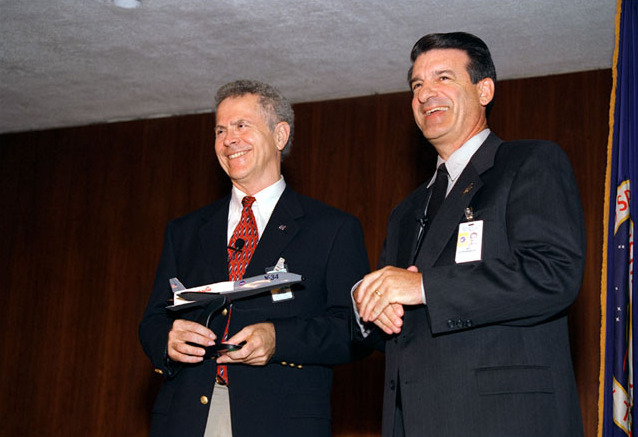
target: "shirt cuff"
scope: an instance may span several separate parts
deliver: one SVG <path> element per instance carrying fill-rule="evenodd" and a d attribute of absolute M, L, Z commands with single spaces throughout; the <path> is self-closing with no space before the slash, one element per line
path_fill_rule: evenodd
<path fill-rule="evenodd" d="M 355 320 L 360 330 L 362 337 L 365 338 L 370 334 L 371 330 L 365 327 L 365 322 L 362 321 L 358 312 L 356 304 L 354 297 L 354 292 L 363 280 L 363 279 L 355 284 L 351 289 L 351 297 Z"/>
<path fill-rule="evenodd" d="M 425 290 L 424 285 L 422 280 L 421 282 L 421 291 L 422 301 L 424 305 L 427 305 Z"/>

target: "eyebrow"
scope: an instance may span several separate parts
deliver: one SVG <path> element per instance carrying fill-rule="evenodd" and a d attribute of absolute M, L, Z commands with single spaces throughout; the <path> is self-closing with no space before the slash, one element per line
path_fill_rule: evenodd
<path fill-rule="evenodd" d="M 236 121 L 229 123 L 230 126 L 235 126 L 239 124 L 250 124 L 250 123 L 247 119 L 243 118 Z M 224 129 L 227 128 L 223 125 L 216 124 L 215 129 Z"/>
<path fill-rule="evenodd" d="M 451 69 L 443 69 L 439 70 L 435 70 L 434 72 L 434 76 L 437 77 L 443 75 L 448 75 L 456 77 L 456 73 Z M 417 77 L 412 77 L 409 82 L 410 86 L 411 85 L 415 82 L 419 81 L 424 79 L 422 79 Z"/>
<path fill-rule="evenodd" d="M 455 72 L 453 70 L 449 69 L 445 69 L 441 70 L 435 70 L 435 75 L 438 76 L 446 74 L 447 75 L 456 76 Z"/>

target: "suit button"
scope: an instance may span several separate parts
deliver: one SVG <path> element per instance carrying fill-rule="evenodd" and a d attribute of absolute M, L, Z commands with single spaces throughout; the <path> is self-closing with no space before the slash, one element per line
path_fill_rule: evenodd
<path fill-rule="evenodd" d="M 282 360 L 281 365 L 286 366 L 287 366 L 288 363 L 284 361 L 283 362 Z"/>
<path fill-rule="evenodd" d="M 163 371 L 161 369 L 157 368 L 153 370 L 155 371 L 155 373 L 162 375 L 163 375 Z"/>
<path fill-rule="evenodd" d="M 289 366 L 291 367 L 295 367 L 295 364 L 294 363 L 290 363 Z"/>
<path fill-rule="evenodd" d="M 395 380 L 391 380 L 390 383 L 390 388 L 393 392 L 396 388 L 396 385 Z"/>
<path fill-rule="evenodd" d="M 303 367 L 303 365 L 297 365 L 298 370 L 299 369 L 302 369 Z"/>
<path fill-rule="evenodd" d="M 221 313 L 223 317 L 224 316 L 227 316 L 228 312 L 228 309 L 226 308 L 224 308 Z"/>
<path fill-rule="evenodd" d="M 464 324 L 462 320 L 457 320 L 456 325 L 456 326 L 458 329 L 462 329 L 464 326 Z"/>
<path fill-rule="evenodd" d="M 468 320 L 465 321 L 465 325 L 467 328 L 471 328 L 472 326 L 472 321 L 468 319 Z"/>
<path fill-rule="evenodd" d="M 447 325 L 450 329 L 454 329 L 456 326 L 455 322 L 451 319 L 447 321 Z"/>
<path fill-rule="evenodd" d="M 207 405 L 209 401 L 208 397 L 204 396 L 201 396 L 200 399 L 200 403 L 204 405 Z"/>

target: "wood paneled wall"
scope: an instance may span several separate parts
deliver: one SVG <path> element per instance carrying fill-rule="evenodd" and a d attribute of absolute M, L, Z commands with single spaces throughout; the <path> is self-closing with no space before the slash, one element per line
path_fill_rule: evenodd
<path fill-rule="evenodd" d="M 95 436 L 143 436 L 147 434 L 151 407 L 160 382 L 138 344 L 137 326 L 148 299 L 167 221 L 219 198 L 230 190 L 228 180 L 218 167 L 213 151 L 212 116 L 196 115 L 14 134 L 0 135 L 0 236 L 0 276 L 2 280 L 0 325 L 0 435 Z M 435 154 L 413 123 L 408 92 L 295 105 L 297 119 L 295 144 L 283 170 L 288 182 L 299 191 L 358 215 L 364 227 L 371 265 L 375 266 L 385 235 L 386 220 L 391 208 L 432 173 Z M 595 436 L 597 413 L 600 308 L 599 303 L 604 178 L 611 71 L 592 72 L 500 82 L 490 125 L 503 139 L 540 138 L 557 141 L 571 158 L 580 187 L 588 234 L 588 258 L 582 291 L 571 312 L 572 349 L 587 436 Z M 379 436 L 383 364 L 383 356 L 375 354 L 364 360 L 336 368 L 333 396 L 335 436 Z"/>

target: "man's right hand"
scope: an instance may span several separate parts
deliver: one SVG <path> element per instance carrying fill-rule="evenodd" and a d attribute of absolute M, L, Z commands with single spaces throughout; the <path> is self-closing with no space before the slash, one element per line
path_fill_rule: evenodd
<path fill-rule="evenodd" d="M 206 352 L 204 347 L 215 345 L 216 336 L 211 330 L 200 324 L 188 320 L 178 319 L 173 322 L 172 328 L 168 336 L 167 352 L 170 359 L 177 362 L 190 363 L 197 363 L 203 361 L 203 357 Z M 201 347 L 193 346 L 186 342 L 201 345 Z"/>

